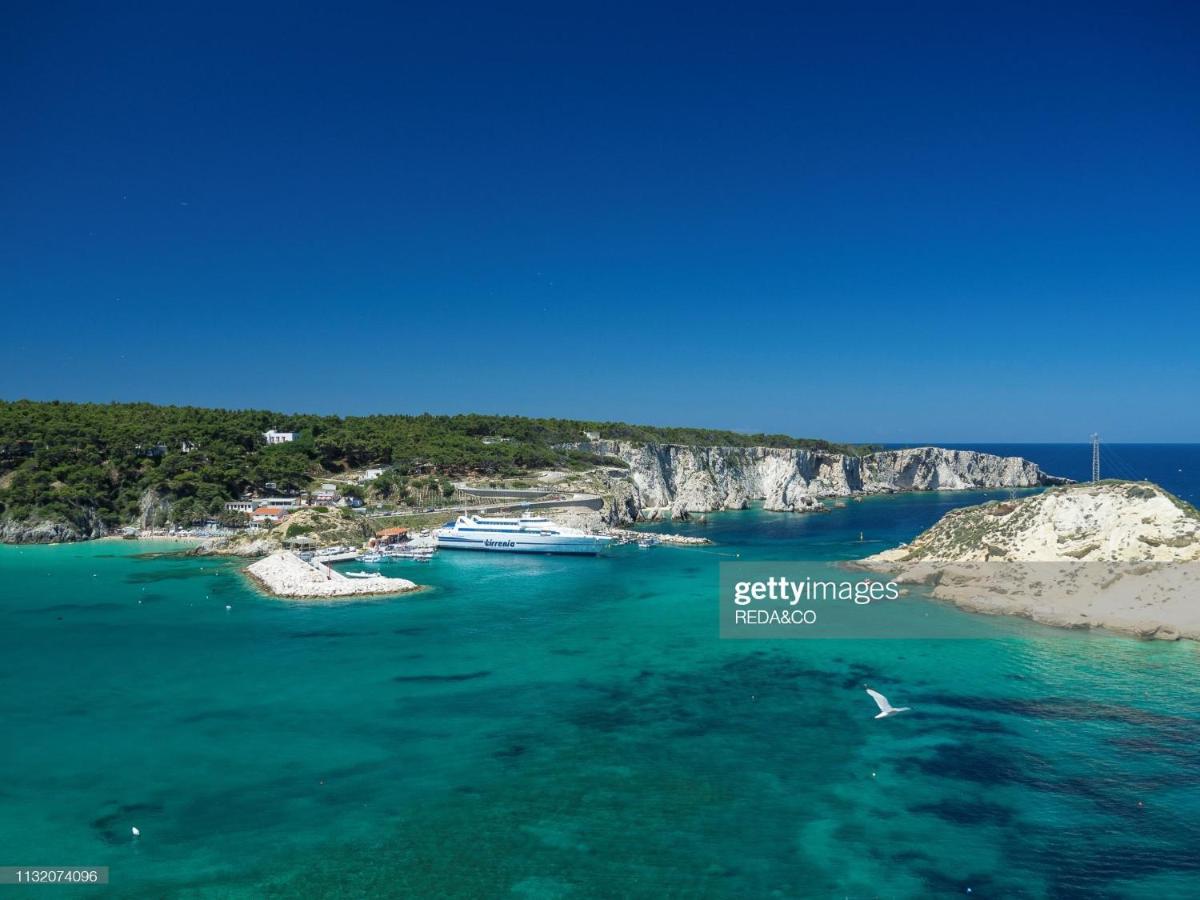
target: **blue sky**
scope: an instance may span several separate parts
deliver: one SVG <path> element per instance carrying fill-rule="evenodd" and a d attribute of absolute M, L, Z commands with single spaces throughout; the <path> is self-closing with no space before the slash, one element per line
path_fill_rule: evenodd
<path fill-rule="evenodd" d="M 1200 10 L 1191 4 L 877 4 L 779 5 L 613 4 L 338 6 L 20 4 L 0 40 L 0 172 L 1 397 L 130 400 L 345 413 L 482 411 L 728 427 L 854 440 L 933 441 L 1083 440 L 1095 429 L 1111 441 L 1200 440 Z"/>

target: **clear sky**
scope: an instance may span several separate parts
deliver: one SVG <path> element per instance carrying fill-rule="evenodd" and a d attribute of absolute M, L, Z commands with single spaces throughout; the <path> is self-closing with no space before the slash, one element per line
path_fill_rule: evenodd
<path fill-rule="evenodd" d="M 291 4 L 23 4 L 8 5 L 0 45 L 0 305 L 0 398 L 131 400 L 324 412 L 502 412 L 764 430 L 848 440 L 1083 440 L 1095 429 L 1110 441 L 1200 440 L 1200 12 L 1194 3 L 616 4 Z"/>

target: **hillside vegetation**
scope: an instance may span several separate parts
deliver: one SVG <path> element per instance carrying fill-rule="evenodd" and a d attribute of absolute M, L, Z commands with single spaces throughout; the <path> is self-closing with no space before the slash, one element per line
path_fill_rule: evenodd
<path fill-rule="evenodd" d="M 513 474 L 548 467 L 584 468 L 607 460 L 584 451 L 564 449 L 559 445 L 582 441 L 585 430 L 605 438 L 698 445 L 806 447 L 858 454 L 861 448 L 779 435 L 745 435 L 727 431 L 486 415 L 382 415 L 347 417 L 151 405 L 142 403 L 92 404 L 0 400 L 0 519 L 12 522 L 39 519 L 69 522 L 97 521 L 110 528 L 135 520 L 147 492 L 171 501 L 171 519 L 181 525 L 222 511 L 224 502 L 273 482 L 279 491 L 302 490 L 323 475 L 372 466 L 393 466 L 398 474 Z M 270 429 L 299 432 L 297 441 L 268 447 L 261 433 Z M 507 439 L 484 444 L 483 437 Z"/>

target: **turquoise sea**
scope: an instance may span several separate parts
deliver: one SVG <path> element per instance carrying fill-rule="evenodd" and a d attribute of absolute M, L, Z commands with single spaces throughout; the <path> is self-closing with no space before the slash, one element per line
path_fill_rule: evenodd
<path fill-rule="evenodd" d="M 431 564 L 390 563 L 433 589 L 401 599 L 314 605 L 268 600 L 246 586 L 235 562 L 172 556 L 178 546 L 107 542 L 51 547 L 0 547 L 4 652 L 0 656 L 1 865 L 108 865 L 108 888 L 11 888 L 14 896 L 94 893 L 125 897 L 404 896 L 433 897 L 1187 897 L 1200 895 L 1200 661 L 1195 643 L 1153 643 L 966 614 L 912 595 L 904 600 L 915 612 L 958 619 L 977 637 L 962 640 L 736 641 L 717 639 L 717 569 L 723 559 L 807 560 L 818 570 L 911 537 L 952 507 L 983 500 L 984 494 L 939 493 L 872 498 L 818 517 L 743 511 L 673 528 L 713 538 L 712 548 L 623 548 L 599 559 L 440 554 Z M 864 681 L 915 711 L 876 722 Z"/>

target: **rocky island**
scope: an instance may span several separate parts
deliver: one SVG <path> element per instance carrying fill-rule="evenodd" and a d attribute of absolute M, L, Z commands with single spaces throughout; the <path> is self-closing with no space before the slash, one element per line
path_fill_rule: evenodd
<path fill-rule="evenodd" d="M 1069 627 L 1098 627 L 1145 637 L 1200 639 L 1200 511 L 1149 482 L 1106 481 L 1052 488 L 1033 497 L 953 510 L 910 543 L 860 560 L 858 565 L 888 574 L 899 582 L 929 585 L 936 597 L 977 612 L 1023 616 L 1045 624 Z"/>

